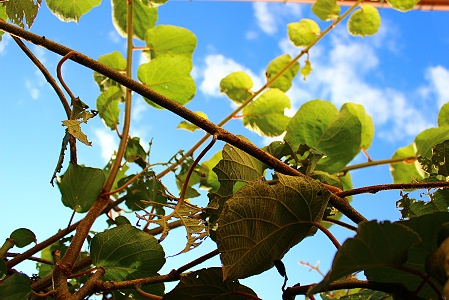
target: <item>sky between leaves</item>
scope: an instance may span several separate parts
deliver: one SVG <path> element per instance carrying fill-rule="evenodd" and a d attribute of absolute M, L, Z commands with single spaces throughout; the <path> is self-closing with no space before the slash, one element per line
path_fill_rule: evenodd
<path fill-rule="evenodd" d="M 329 100 L 339 107 L 349 101 L 363 104 L 376 124 L 376 135 L 370 153 L 375 160 L 389 158 L 397 148 L 410 144 L 417 133 L 426 128 L 436 126 L 436 118 L 439 107 L 449 101 L 449 32 L 448 12 L 410 12 L 405 14 L 391 10 L 381 9 L 382 23 L 380 31 L 375 37 L 357 38 L 349 36 L 344 24 L 336 29 L 309 53 L 313 71 L 306 81 L 298 77 L 288 94 L 292 102 L 291 115 L 307 100 L 319 98 Z M 26 227 L 34 231 L 40 242 L 67 224 L 71 212 L 62 206 L 58 189 L 48 184 L 56 162 L 63 133 L 61 122 L 65 117 L 56 97 L 42 76 L 18 49 L 6 34 L 0 44 L 0 73 L 2 109 L 0 123 L 3 128 L 1 133 L 0 162 L 2 166 L 0 198 L 3 202 L 1 240 L 18 227 Z M 230 111 L 232 104 L 219 91 L 219 81 L 233 71 L 244 71 L 252 77 L 256 88 L 263 84 L 265 68 L 272 59 L 284 53 L 295 55 L 299 52 L 287 39 L 286 25 L 305 17 L 313 18 L 309 5 L 265 3 L 221 3 L 172 1 L 160 8 L 158 24 L 171 24 L 186 27 L 198 36 L 198 45 L 194 55 L 193 75 L 198 89 L 195 99 L 186 106 L 195 111 L 204 111 L 212 121 L 218 122 Z M 110 3 L 105 1 L 82 18 L 79 24 L 63 24 L 49 13 L 44 4 L 31 30 L 95 58 L 115 50 L 125 52 L 125 41 L 115 32 L 110 19 Z M 190 148 L 202 134 L 174 130 L 181 120 L 165 111 L 157 111 L 146 105 L 140 97 L 135 97 L 131 135 L 141 137 L 144 147 L 153 138 L 152 162 L 165 161 L 178 150 Z M 298 281 L 304 284 L 320 280 L 319 275 L 298 264 L 301 259 L 313 264 L 321 260 L 321 269 L 326 273 L 333 255 L 329 253 L 330 242 L 318 234 L 317 238 L 307 239 L 291 251 L 284 260 L 292 285 Z M 89 166 L 102 168 L 119 143 L 114 133 L 102 125 L 97 117 L 82 128 L 94 147 L 79 146 L 80 162 Z M 90 71 L 68 62 L 63 69 L 65 78 L 76 95 L 93 108 L 98 91 Z M 400 198 L 398 192 L 390 192 L 379 197 L 363 196 L 353 202 L 369 219 L 398 219 L 394 202 Z M 264 299 L 279 298 L 282 280 L 274 270 L 244 281 Z M 364 173 L 353 173 L 354 186 L 392 182 L 387 167 L 379 167 Z M 240 118 L 226 125 L 226 129 L 247 136 L 261 147 L 270 142 L 242 128 Z M 60 58 L 35 45 L 30 48 L 53 73 Z M 176 257 L 168 270 L 208 251 L 198 249 L 187 255 Z M 337 230 L 335 235 L 342 240 L 349 233 Z M 184 246 L 180 246 L 172 251 L 166 251 L 170 255 L 179 252 Z M 100 231 L 105 225 L 99 221 L 95 228 Z M 135 52 L 136 67 L 142 58 Z M 210 154 L 224 146 L 220 142 Z M 354 162 L 363 162 L 365 158 L 358 156 Z M 207 201 L 204 197 L 198 203 L 204 206 Z M 273 285 L 260 284 L 269 280 Z M 163 182 L 170 186 L 169 177 Z M 210 244 L 204 248 L 213 249 Z"/>

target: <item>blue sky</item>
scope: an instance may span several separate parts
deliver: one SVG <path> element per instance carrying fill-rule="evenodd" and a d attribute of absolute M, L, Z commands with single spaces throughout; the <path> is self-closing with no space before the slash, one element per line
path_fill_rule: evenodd
<path fill-rule="evenodd" d="M 319 98 L 331 101 L 339 107 L 346 102 L 361 103 L 372 117 L 376 127 L 375 139 L 369 153 L 373 159 L 388 159 L 397 148 L 409 145 L 417 134 L 424 129 L 436 126 L 436 116 L 441 105 L 449 101 L 449 15 L 445 12 L 429 12 L 415 11 L 404 14 L 393 10 L 381 9 L 382 25 L 379 33 L 375 37 L 355 38 L 347 33 L 345 22 L 310 51 L 310 58 L 314 71 L 305 81 L 298 77 L 288 94 L 292 102 L 292 115 L 305 101 Z M 2 202 L 0 240 L 4 239 L 16 228 L 25 227 L 35 231 L 39 242 L 66 225 L 72 212 L 61 204 L 59 190 L 48 184 L 57 160 L 64 129 L 60 124 L 65 116 L 58 99 L 43 77 L 6 34 L 0 44 L 1 87 L 0 98 L 3 106 L 0 115 L 1 134 L 0 161 L 2 166 L 0 198 Z M 257 87 L 263 85 L 265 68 L 272 59 L 284 53 L 295 55 L 300 52 L 287 40 L 286 25 L 305 17 L 316 19 L 311 13 L 309 5 L 270 3 L 243 3 L 174 1 L 160 7 L 158 24 L 170 24 L 186 27 L 197 35 L 198 45 L 194 55 L 193 75 L 197 85 L 197 96 L 186 106 L 194 111 L 205 111 L 213 122 L 218 122 L 232 110 L 232 104 L 218 90 L 219 80 L 231 72 L 242 70 L 250 74 Z M 109 0 L 82 17 L 79 23 L 62 23 L 43 5 L 31 30 L 94 58 L 115 50 L 125 52 L 125 40 L 117 34 L 111 22 Z M 165 161 L 180 149 L 188 149 L 203 135 L 199 132 L 191 133 L 174 129 L 181 120 L 167 111 L 154 110 L 135 94 L 131 135 L 141 137 L 145 146 L 153 138 L 152 162 Z M 298 261 L 305 261 L 313 265 L 319 261 L 321 270 L 326 273 L 333 257 L 332 244 L 318 232 L 317 237 L 309 238 L 291 250 L 284 259 L 290 279 L 287 285 L 311 283 L 321 279 L 317 273 L 299 265 Z M 79 162 L 89 166 L 102 168 L 118 144 L 115 133 L 103 126 L 97 117 L 82 128 L 94 146 L 89 147 L 79 144 Z M 399 214 L 395 208 L 395 201 L 399 199 L 399 191 L 355 197 L 353 204 L 370 219 L 399 219 Z M 98 92 L 91 71 L 68 61 L 64 67 L 64 77 L 74 93 L 94 109 Z M 254 289 L 262 299 L 279 299 L 282 279 L 273 269 L 261 275 L 241 281 Z M 388 166 L 352 172 L 355 187 L 391 182 Z M 212 249 L 212 242 L 190 253 L 170 259 L 164 273 Z M 261 147 L 272 141 L 259 136 L 242 127 L 239 119 L 231 122 L 224 127 L 233 132 L 247 136 Z M 60 57 L 38 47 L 29 46 L 53 74 Z M 183 237 L 182 229 L 170 234 L 165 247 L 169 256 L 180 251 L 169 242 Z M 335 228 L 335 233 L 341 242 L 351 233 Z M 105 224 L 103 219 L 96 223 L 94 229 L 101 231 Z M 34 264 L 28 263 L 18 266 L 19 270 L 29 270 Z M 207 196 L 192 201 L 201 205 L 207 204 Z M 165 177 L 163 183 L 173 188 L 172 177 Z M 140 54 L 135 51 L 135 67 L 141 60 Z M 364 157 L 358 156 L 353 163 L 364 161 Z M 215 258 L 209 264 L 218 265 L 219 261 Z M 218 143 L 214 150 L 220 149 L 224 144 Z M 328 24 L 319 23 L 323 30 Z"/>

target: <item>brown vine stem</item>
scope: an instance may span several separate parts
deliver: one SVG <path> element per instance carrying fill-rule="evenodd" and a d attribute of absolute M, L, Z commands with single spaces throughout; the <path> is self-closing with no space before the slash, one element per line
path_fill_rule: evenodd
<path fill-rule="evenodd" d="M 418 183 L 411 183 L 395 184 L 391 184 L 375 185 L 339 192 L 334 195 L 341 197 L 345 197 L 353 195 L 361 194 L 366 193 L 370 193 L 374 194 L 380 191 L 391 190 L 425 189 L 438 188 L 449 188 L 449 182 L 420 182 Z"/>
<path fill-rule="evenodd" d="M 231 120 L 251 102 L 258 96 L 266 89 L 268 88 L 280 77 L 294 65 L 303 55 L 308 54 L 309 50 L 314 46 L 322 39 L 337 25 L 349 15 L 363 0 L 359 0 L 351 7 L 339 18 L 331 25 L 326 29 L 320 33 L 314 41 L 306 47 L 288 64 L 275 75 L 266 82 L 265 85 L 255 92 L 250 96 L 238 107 L 227 116 L 223 120 L 216 125 L 219 127 L 221 127 Z M 175 163 L 170 166 L 158 174 L 156 178 L 160 179 L 166 175 L 171 171 L 177 168 L 187 157 L 192 156 L 197 149 L 209 138 L 210 134 L 207 134 L 202 138 Z"/>
<path fill-rule="evenodd" d="M 341 170 L 341 173 L 345 174 L 349 171 L 362 168 L 380 165 L 387 164 L 392 164 L 404 162 L 409 162 L 414 161 L 418 158 L 415 156 L 408 156 L 410 157 L 396 158 L 381 160 L 371 160 L 367 162 L 353 165 L 349 166 L 346 167 Z"/>
<path fill-rule="evenodd" d="M 303 174 L 264 151 L 258 148 L 251 143 L 236 136 L 168 98 L 152 90 L 146 86 L 121 73 L 110 68 L 80 53 L 76 53 L 78 54 L 70 59 L 99 73 L 104 75 L 143 96 L 203 129 L 210 134 L 217 134 L 217 138 L 230 144 L 244 151 L 267 164 L 268 166 L 281 173 L 293 176 L 304 176 Z M 41 46 L 61 55 L 64 55 L 74 50 L 42 37 L 0 20 L 0 29 L 19 37 Z M 367 220 L 364 217 L 360 218 L 360 214 L 348 204 L 347 200 L 336 197 L 331 197 L 331 204 L 356 223 Z M 328 187 L 328 189 L 334 189 L 333 192 L 339 191 L 333 187 Z"/>
<path fill-rule="evenodd" d="M 341 248 L 341 246 L 339 242 L 338 241 L 326 227 L 321 224 L 317 222 L 301 221 L 299 223 L 309 224 L 314 226 L 321 230 L 335 246 L 337 250 Z"/>

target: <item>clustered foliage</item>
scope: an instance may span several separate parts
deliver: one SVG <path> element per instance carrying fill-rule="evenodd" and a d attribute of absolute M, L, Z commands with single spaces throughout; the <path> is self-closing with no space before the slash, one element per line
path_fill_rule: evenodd
<path fill-rule="evenodd" d="M 42 3 L 38 0 L 2 1 L 0 8 L 0 29 L 10 34 L 46 77 L 55 90 L 68 117 L 62 124 L 67 127 L 52 182 L 60 188 L 62 203 L 76 213 L 87 213 L 83 219 L 39 243 L 31 230 L 23 228 L 14 231 L 0 249 L 0 299 L 83 299 L 96 294 L 108 299 L 259 299 L 252 289 L 239 283 L 239 279 L 255 276 L 275 266 L 286 281 L 288 268 L 283 265 L 282 258 L 291 248 L 319 230 L 323 231 L 338 249 L 331 269 L 321 282 L 300 286 L 282 287 L 282 299 L 292 299 L 297 295 L 306 295 L 312 299 L 316 293 L 324 299 L 441 299 L 449 296 L 448 271 L 449 195 L 447 190 L 449 134 L 449 104 L 444 105 L 439 113 L 438 126 L 421 132 L 413 144 L 398 150 L 391 159 L 379 162 L 369 160 L 363 167 L 390 163 L 395 183 L 352 189 L 349 171 L 361 166 L 347 166 L 360 151 L 369 149 L 374 136 L 374 124 L 361 105 L 346 102 L 340 109 L 326 100 L 311 100 L 302 105 L 293 117 L 285 116 L 284 110 L 291 107 L 287 93 L 296 75 L 307 77 L 312 70 L 313 59 L 308 54 L 311 48 L 346 18 L 349 34 L 366 37 L 377 33 L 381 19 L 376 8 L 360 0 L 343 13 L 335 0 L 317 0 L 311 9 L 319 19 L 328 22 L 329 27 L 323 31 L 311 18 L 288 24 L 288 36 L 300 53 L 294 58 L 286 54 L 275 58 L 267 65 L 265 86 L 253 92 L 253 79 L 244 72 L 231 73 L 220 81 L 220 90 L 239 107 L 217 125 L 207 120 L 206 114 L 192 112 L 182 106 L 194 99 L 196 88 L 192 75 L 192 57 L 197 43 L 195 35 L 187 29 L 169 25 L 156 25 L 158 9 L 167 0 L 111 0 L 113 22 L 117 31 L 128 40 L 126 58 L 118 51 L 105 54 L 96 61 L 76 51 L 25 30 L 25 24 L 30 28 Z M 204 138 L 188 151 L 177 153 L 166 163 L 166 171 L 156 173 L 139 138 L 129 136 L 132 91 L 142 95 L 147 103 L 157 109 L 167 109 L 184 118 L 178 128 L 206 131 Z M 389 189 L 427 189 L 429 201 L 411 199 L 407 193 L 397 203 L 403 218 L 396 222 L 369 221 L 351 206 L 347 197 L 368 192 L 373 193 Z M 108 128 L 119 133 L 120 145 L 104 169 L 91 168 L 77 162 L 76 141 L 91 145 L 80 125 L 98 116 Z M 158 273 L 166 261 L 162 241 L 175 227 L 183 227 L 188 238 L 183 253 L 197 247 L 209 236 L 218 248 L 164 275 Z M 95 111 L 74 95 L 64 81 L 61 67 L 68 58 L 91 69 L 99 90 Z M 49 0 L 44 3 L 62 21 L 78 21 L 102 0 Z M 260 150 L 247 140 L 224 130 L 221 126 L 240 112 L 244 126 L 263 136 L 276 137 L 285 134 L 283 139 Z M 59 84 L 28 49 L 22 38 L 63 56 L 57 68 Z M 105 231 L 92 235 L 89 230 L 96 218 L 122 206 L 138 215 L 141 227 L 133 226 L 124 213 L 109 220 Z M 146 62 L 138 66 L 137 80 L 132 80 L 131 67 L 134 39 L 144 41 Z M 15 271 L 14 267 L 38 253 L 40 257 L 37 264 L 38 274 L 31 278 Z M 328 229 L 336 224 L 357 232 L 341 245 Z M 174 173 L 181 197 L 175 197 L 160 180 L 169 172 Z M 197 207 L 186 200 L 199 196 L 198 186 L 208 189 L 209 204 L 205 207 Z M 219 254 L 223 265 L 189 272 L 193 267 Z M 402 12 L 412 9 L 417 0 L 392 0 L 388 4 Z M 207 161 L 200 161 L 218 139 L 228 143 Z M 11 256 L 10 249 L 33 245 L 28 251 Z M 163 282 L 178 281 L 177 286 L 166 294 Z M 211 137 L 211 142 L 195 157 L 194 152 Z M 347 216 L 356 226 L 339 221 L 342 215 Z M 69 160 L 67 169 L 62 173 L 64 160 Z M 364 279 L 355 275 L 364 271 Z M 89 250 L 83 251 L 86 242 Z"/>

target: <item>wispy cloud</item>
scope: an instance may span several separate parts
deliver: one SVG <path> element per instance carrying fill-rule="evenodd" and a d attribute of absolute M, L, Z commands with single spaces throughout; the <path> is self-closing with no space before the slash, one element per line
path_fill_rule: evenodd
<path fill-rule="evenodd" d="M 101 149 L 101 155 L 105 162 L 108 162 L 116 149 L 117 149 L 118 145 L 114 134 L 109 130 L 104 128 L 105 129 L 98 129 L 94 130 L 94 134 L 97 141 Z"/>
<path fill-rule="evenodd" d="M 283 24 L 285 20 L 292 17 L 298 20 L 301 15 L 301 6 L 294 4 L 271 3 L 263 2 L 257 2 L 253 4 L 254 15 L 256 19 L 257 24 L 262 31 L 269 35 L 272 35 L 278 31 L 278 27 Z M 249 36 L 254 38 L 254 33 Z"/>
<path fill-rule="evenodd" d="M 439 107 L 448 102 L 449 102 L 449 90 L 448 86 L 449 82 L 449 70 L 439 65 L 437 66 L 429 67 L 427 71 L 426 77 L 429 82 L 429 88 L 430 92 L 434 94 L 436 98 Z"/>
<path fill-rule="evenodd" d="M 3 55 L 5 52 L 5 50 L 11 39 L 11 37 L 7 34 L 3 34 L 2 39 L 2 41 L 0 43 L 0 55 Z"/>

